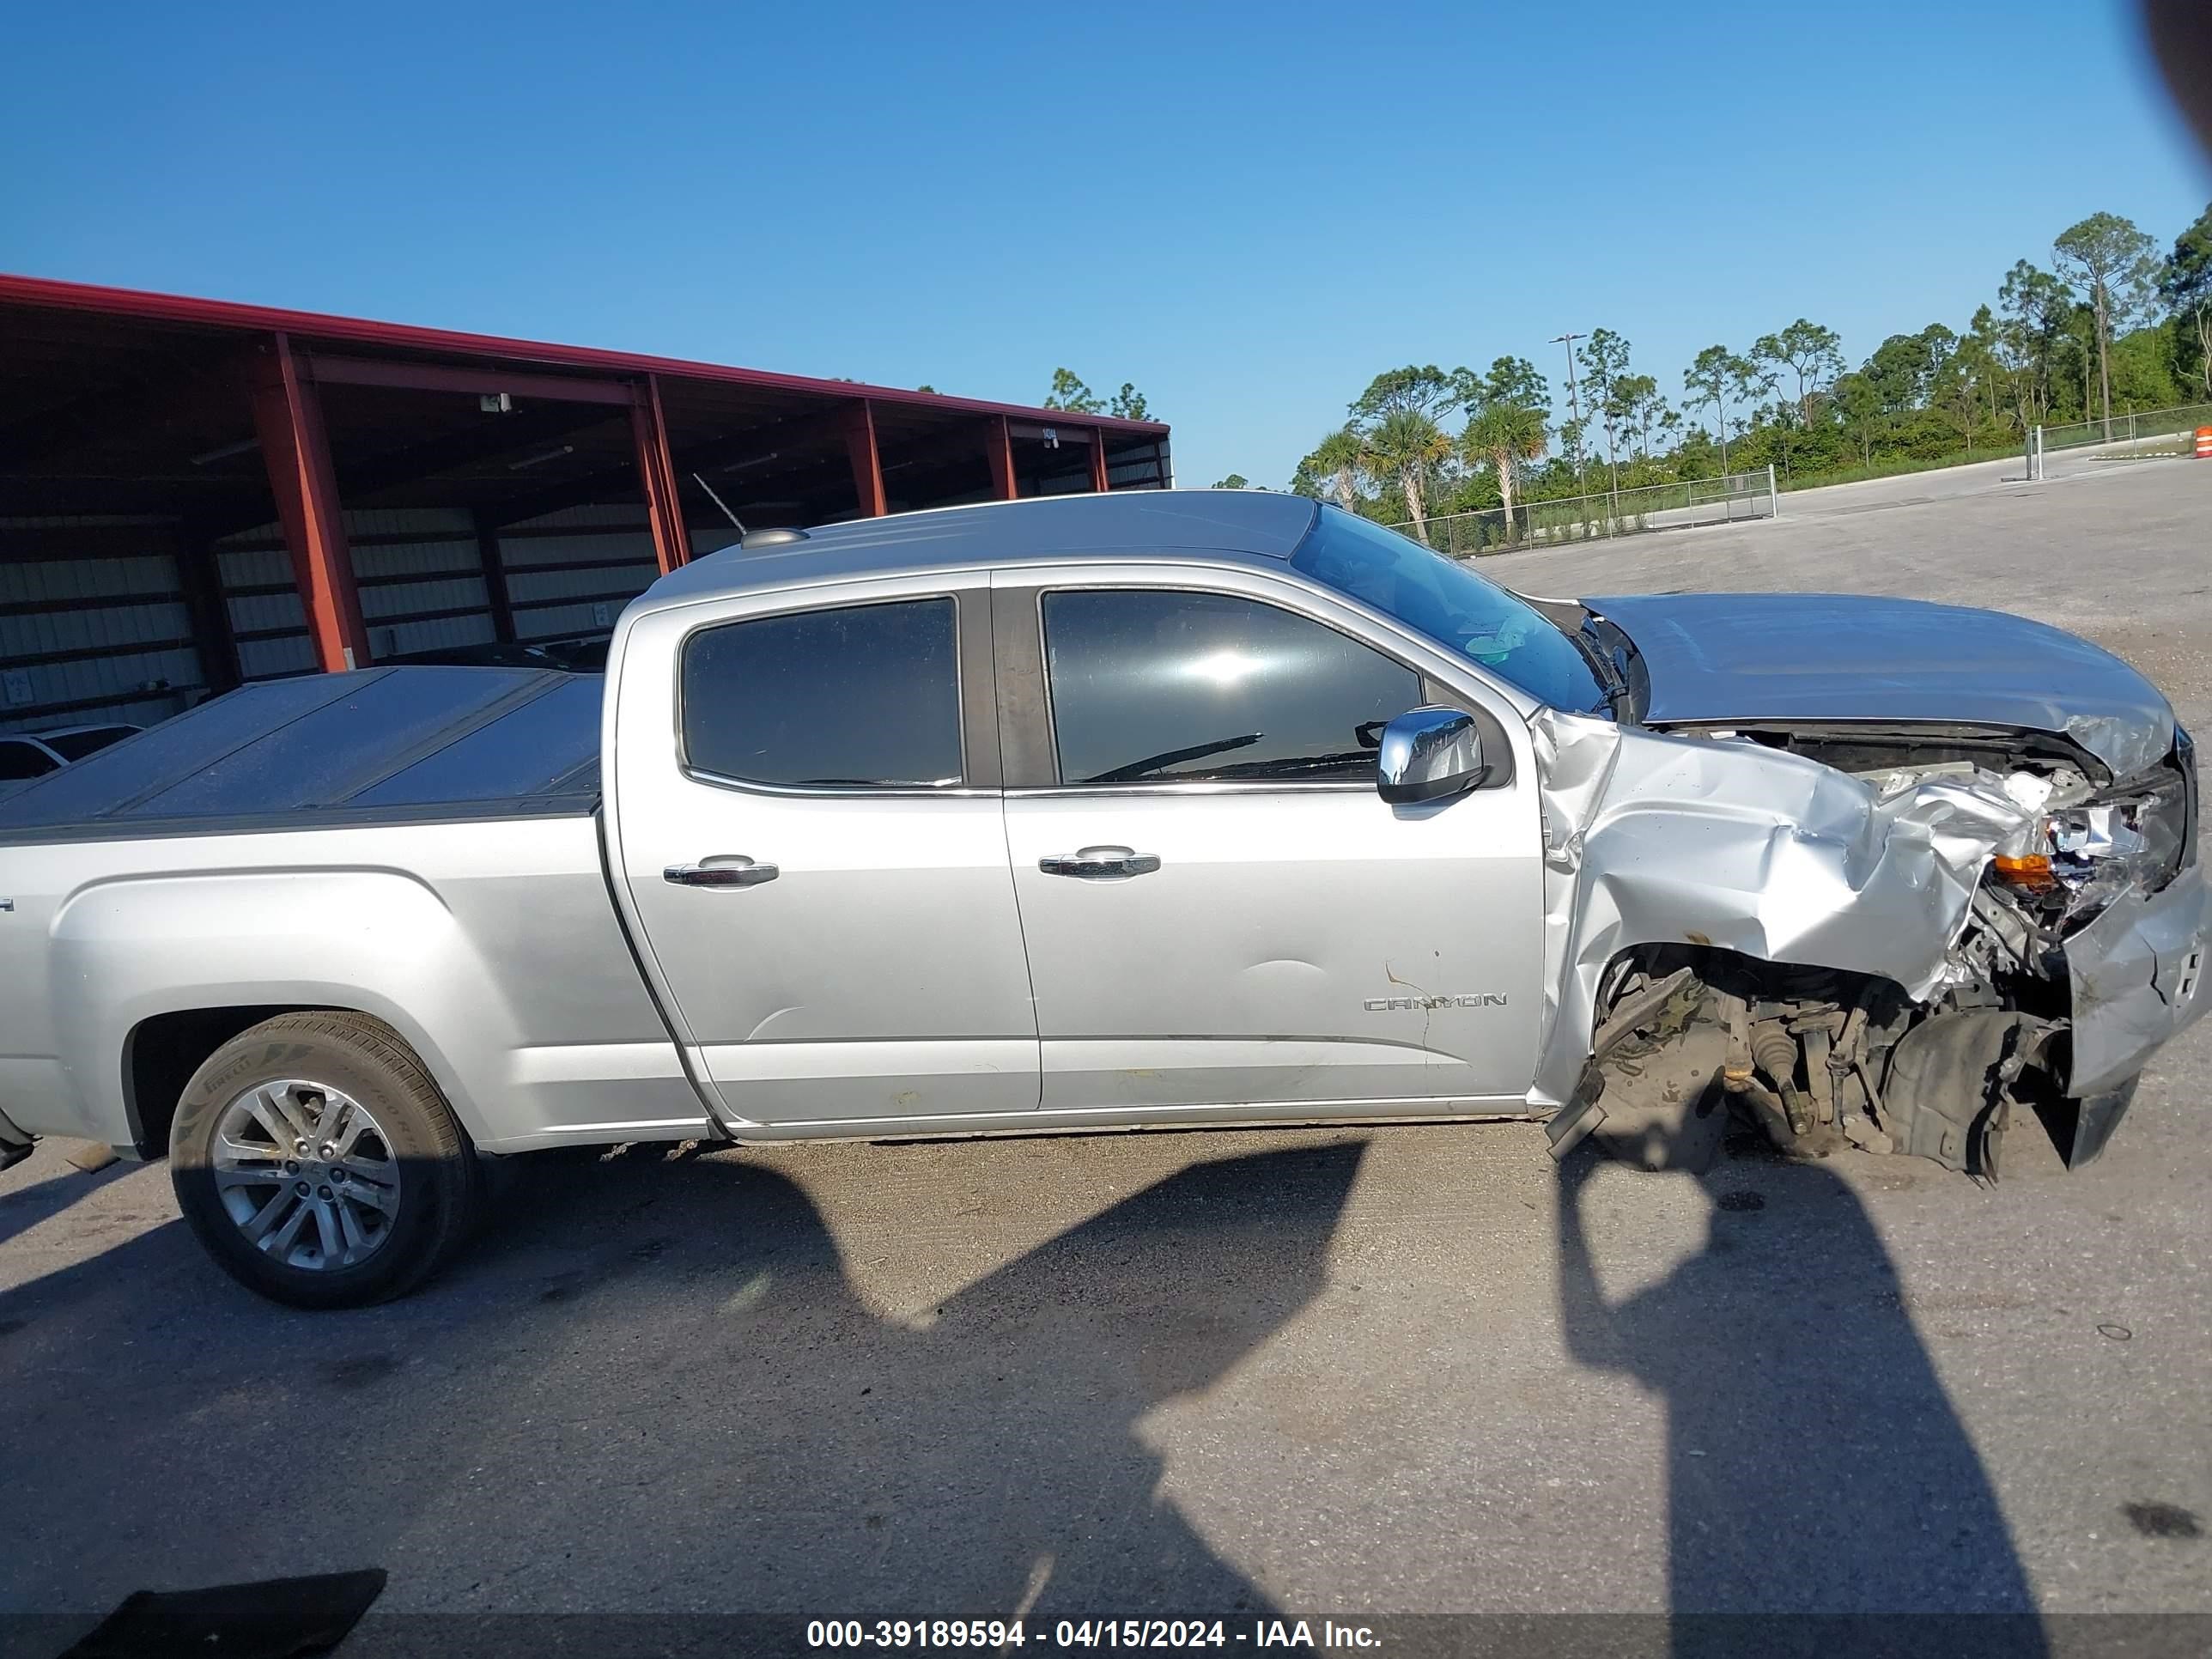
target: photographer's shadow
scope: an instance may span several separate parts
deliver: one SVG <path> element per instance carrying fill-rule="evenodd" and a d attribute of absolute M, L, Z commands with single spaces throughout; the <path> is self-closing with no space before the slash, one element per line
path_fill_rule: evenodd
<path fill-rule="evenodd" d="M 370 1652 L 413 1627 L 380 1616 L 575 1606 L 646 1613 L 641 1641 L 679 1629 L 653 1610 L 695 1605 L 761 1615 L 1050 1620 L 1153 1610 L 1231 1621 L 1267 1611 L 1265 1595 L 1191 1526 L 1164 1489 L 1164 1460 L 1143 1441 L 1144 1419 L 1168 1401 L 1207 1389 L 1264 1346 L 1317 1295 L 1364 1146 L 1348 1142 L 1194 1163 L 1012 1259 L 915 1319 L 870 1307 L 828 1223 L 799 1184 L 763 1160 L 643 1155 L 522 1171 L 497 1234 L 468 1262 L 414 1299 L 347 1314 L 298 1314 L 222 1283 L 174 1224 L 0 1293 L 0 1378 L 27 1432 L 0 1444 L 0 1486 L 24 1513 L 19 1528 L 70 1574 L 0 1573 L 0 1599 L 23 1615 L 113 1606 L 125 1593 L 385 1565 L 392 1586 L 353 1644 Z M 338 1426 L 342 1483 L 276 1484 L 243 1507 L 228 1498 L 240 1461 L 272 1462 Z M 958 1221 L 948 1206 L 911 1216 L 913 1249 Z"/>
<path fill-rule="evenodd" d="M 1559 1166 L 1559 1293 L 1565 1342 L 1579 1364 L 1627 1374 L 1666 1402 L 1669 1601 L 1677 1654 L 1922 1650 L 1931 1638 L 1948 1654 L 2039 1655 L 2046 1647 L 2030 1588 L 1988 1475 L 1914 1328 L 1892 1261 L 1856 1194 L 1829 1168 L 1771 1160 L 1719 1163 L 1702 1182 L 1713 1204 L 1704 1247 L 1658 1283 L 1610 1302 L 1600 1285 L 1583 1218 L 1584 1191 L 1601 1158 L 1586 1146 Z"/>
<path fill-rule="evenodd" d="M 1265 1595 L 1193 1528 L 1163 1489 L 1164 1462 L 1143 1442 L 1141 1420 L 1165 1402 L 1208 1389 L 1272 1339 L 1324 1288 L 1330 1243 L 1365 1151 L 1355 1141 L 1194 1163 L 1038 1245 L 910 1322 L 885 1318 L 865 1306 L 832 1233 L 804 1191 L 778 1172 L 756 1165 L 726 1166 L 654 1211 L 656 1228 L 696 1229 L 710 1243 L 726 1313 L 715 1325 L 716 1354 L 665 1380 L 740 1401 L 745 1431 L 698 1472 L 694 1531 L 744 1577 L 744 1604 L 760 1613 L 865 1608 L 870 1615 L 1024 1619 L 1030 1626 L 1132 1609 L 1234 1620 L 1267 1611 Z"/>

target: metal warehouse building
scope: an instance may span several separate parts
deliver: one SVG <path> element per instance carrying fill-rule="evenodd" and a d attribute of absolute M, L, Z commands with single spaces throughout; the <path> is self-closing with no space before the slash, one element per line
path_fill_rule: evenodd
<path fill-rule="evenodd" d="M 152 722 L 243 682 L 357 665 L 430 649 L 604 635 L 619 608 L 662 572 L 736 540 L 738 527 L 812 524 L 934 506 L 1060 493 L 1165 487 L 1170 477 L 1167 427 L 659 358 L 0 275 L 0 731 L 105 719 Z"/>

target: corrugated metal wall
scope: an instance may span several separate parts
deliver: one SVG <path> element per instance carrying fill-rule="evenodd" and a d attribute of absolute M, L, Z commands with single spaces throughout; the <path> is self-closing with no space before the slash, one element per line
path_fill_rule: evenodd
<path fill-rule="evenodd" d="M 307 630 L 304 609 L 295 586 L 292 563 L 277 526 L 270 525 L 223 538 L 216 545 L 219 589 L 236 643 L 241 677 L 249 681 L 309 672 L 318 665 Z"/>
<path fill-rule="evenodd" d="M 605 633 L 623 606 L 658 577 L 658 566 L 642 506 L 574 507 L 502 527 L 498 533 L 500 556 L 505 570 L 517 637 L 524 642 Z"/>
<path fill-rule="evenodd" d="M 466 511 L 456 509 L 390 509 L 343 514 L 372 659 L 489 641 L 495 637 L 492 613 L 474 521 Z"/>
<path fill-rule="evenodd" d="M 373 659 L 485 642 L 496 637 L 492 609 L 473 521 L 466 512 L 451 509 L 347 510 L 345 521 Z M 499 529 L 494 537 L 520 641 L 529 641 L 605 633 L 624 605 L 656 579 L 658 568 L 641 507 L 573 507 Z M 272 524 L 222 542 L 218 561 L 224 598 L 238 641 L 242 676 L 249 681 L 309 672 L 316 666 L 290 562 L 278 528 Z"/>
<path fill-rule="evenodd" d="M 373 659 L 486 641 L 495 637 L 491 610 L 473 523 L 468 513 L 455 509 L 347 509 L 343 519 Z M 316 665 L 290 560 L 278 526 L 270 524 L 219 543 L 218 568 L 245 679 L 256 680 L 312 671 Z"/>
<path fill-rule="evenodd" d="M 64 519 L 0 518 L 0 730 L 27 730 L 113 720 L 148 723 L 179 712 L 205 694 L 207 680 L 183 591 L 173 529 L 161 520 L 102 517 Z"/>
<path fill-rule="evenodd" d="M 1165 440 L 1144 440 L 1131 443 L 1118 439 L 1109 441 L 1107 453 L 1109 488 L 1115 490 L 1131 489 L 1167 489 L 1172 486 L 1172 471 L 1168 445 Z"/>

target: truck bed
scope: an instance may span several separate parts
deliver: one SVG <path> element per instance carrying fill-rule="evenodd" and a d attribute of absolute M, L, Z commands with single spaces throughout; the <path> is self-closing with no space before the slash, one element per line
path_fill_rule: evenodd
<path fill-rule="evenodd" d="M 222 696 L 50 775 L 0 801 L 0 845 L 81 840 L 508 817 L 589 816 L 598 803 L 602 677 L 546 670 L 409 665 L 258 683 Z"/>
<path fill-rule="evenodd" d="M 67 1135 L 160 1152 L 180 1076 L 145 1073 L 178 1021 L 252 1022 L 271 1007 L 331 1006 L 362 1011 L 392 1025 L 438 1079 L 481 1151 L 703 1133 L 706 1115 L 631 953 L 608 891 L 596 819 L 602 678 L 532 669 L 411 666 L 259 684 L 222 697 L 53 774 L 0 805 L 0 1128 Z"/>

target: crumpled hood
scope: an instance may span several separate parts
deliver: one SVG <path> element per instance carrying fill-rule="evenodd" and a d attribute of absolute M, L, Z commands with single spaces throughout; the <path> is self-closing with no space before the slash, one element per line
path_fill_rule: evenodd
<path fill-rule="evenodd" d="M 2024 728 L 2066 736 L 2124 779 L 2158 763 L 2173 745 L 2174 716 L 2159 690 L 2118 658 L 2067 632 L 2005 613 L 1908 600 L 1836 594 L 1707 593 L 1592 598 L 1582 603 L 1622 629 L 1643 654 L 1651 684 L 1648 721 L 1935 722 Z"/>

